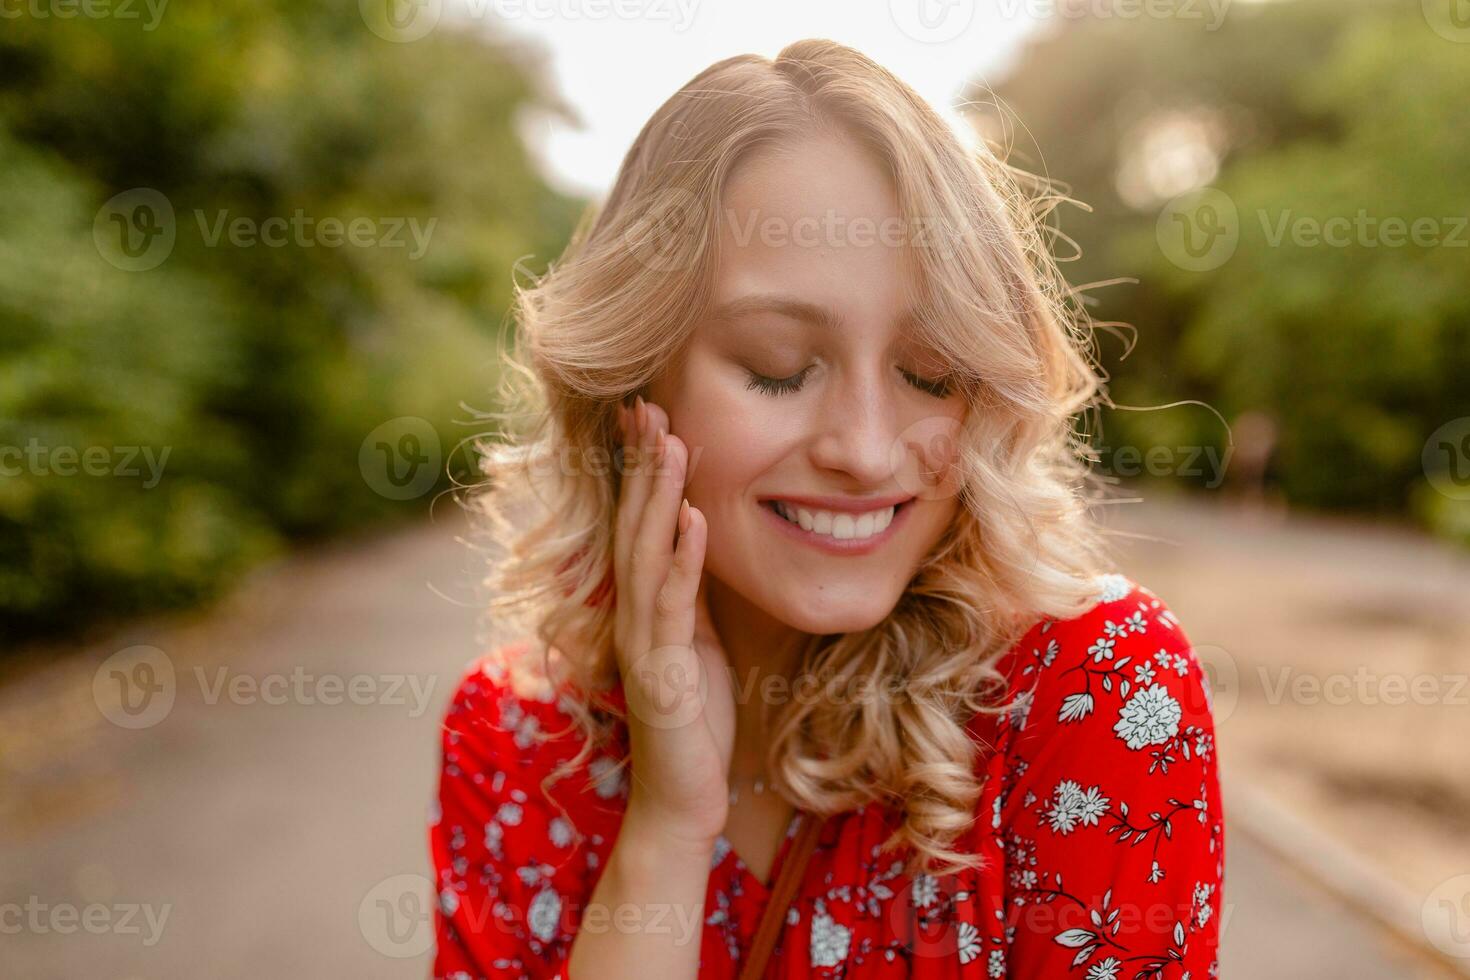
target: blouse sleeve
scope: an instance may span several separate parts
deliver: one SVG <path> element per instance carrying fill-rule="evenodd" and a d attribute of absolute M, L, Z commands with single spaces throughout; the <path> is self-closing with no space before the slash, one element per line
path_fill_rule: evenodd
<path fill-rule="evenodd" d="M 1009 977 L 1078 977 L 1086 980 L 1201 979 L 1217 976 L 1224 847 L 1212 712 L 1201 666 L 1180 624 L 1157 595 L 1119 576 L 1110 576 L 1100 604 L 1076 619 L 1047 623 L 1023 652 L 1026 698 L 1006 749 L 1011 785 L 1001 804 L 1006 862 Z"/>
<path fill-rule="evenodd" d="M 572 829 L 540 792 L 540 779 L 552 768 L 533 737 L 556 709 L 519 698 L 495 682 L 478 664 L 462 681 L 445 716 L 441 738 L 441 765 L 437 805 L 431 809 L 430 843 L 438 898 L 434 917 L 437 946 L 434 967 L 435 980 L 480 980 L 484 978 L 566 978 L 566 963 L 576 925 L 574 908 L 581 885 L 580 869 L 575 866 Z"/>

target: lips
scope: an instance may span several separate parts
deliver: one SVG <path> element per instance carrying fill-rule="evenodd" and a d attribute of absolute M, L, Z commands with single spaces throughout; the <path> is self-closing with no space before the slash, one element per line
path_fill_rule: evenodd
<path fill-rule="evenodd" d="M 821 535 L 829 535 L 838 540 L 867 539 L 887 528 L 895 515 L 896 506 L 892 506 L 856 513 L 801 507 L 782 500 L 771 501 L 771 506 L 788 521 L 808 531 Z"/>
<path fill-rule="evenodd" d="M 891 537 L 907 512 L 907 503 L 914 498 L 873 498 L 871 502 L 837 498 L 765 498 L 760 504 L 782 532 L 819 549 L 836 554 L 862 554 L 875 550 Z M 816 506 L 819 501 L 823 503 L 836 503 L 837 507 Z"/>

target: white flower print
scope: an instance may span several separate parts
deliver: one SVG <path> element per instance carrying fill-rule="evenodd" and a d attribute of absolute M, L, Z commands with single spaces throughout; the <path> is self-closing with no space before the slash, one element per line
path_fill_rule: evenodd
<path fill-rule="evenodd" d="M 1077 800 L 1077 810 L 1081 824 L 1095 826 L 1099 824 L 1099 819 L 1107 810 L 1110 799 L 1100 794 L 1100 787 L 1092 786 Z"/>
<path fill-rule="evenodd" d="M 1096 601 L 1102 603 L 1118 601 L 1127 597 L 1131 591 L 1131 585 L 1128 579 L 1121 574 L 1111 573 L 1098 576 L 1094 580 L 1099 590 Z"/>
<path fill-rule="evenodd" d="M 1091 693 L 1080 692 L 1069 695 L 1065 698 L 1059 711 L 1059 720 L 1063 722 L 1076 721 L 1084 718 L 1092 713 L 1094 706 L 1094 699 Z"/>
<path fill-rule="evenodd" d="M 987 778 L 976 804 L 973 848 L 995 872 L 964 872 L 952 884 L 946 874 L 909 873 L 880 847 L 893 813 L 865 822 L 862 810 L 842 816 L 841 846 L 819 847 L 802 898 L 782 910 L 790 939 L 775 963 L 805 960 L 814 976 L 944 972 L 995 980 L 1024 973 L 1076 980 L 1202 980 L 1219 975 L 1215 945 L 1224 900 L 1217 880 L 1222 826 L 1214 777 L 1215 738 L 1194 697 L 1200 662 L 1153 595 L 1120 574 L 1097 580 L 1106 604 L 1078 620 L 1043 620 L 1013 646 L 1012 702 L 976 724 L 989 751 L 976 758 Z M 559 754 L 538 747 L 555 718 L 551 705 L 504 697 L 498 684 L 477 675 L 480 687 L 451 713 L 444 740 L 446 793 L 440 813 L 430 814 L 438 878 L 430 910 L 437 915 L 467 909 L 504 929 L 468 929 L 453 921 L 436 956 L 436 975 L 452 979 L 476 962 L 496 962 L 517 975 L 570 945 L 569 911 L 583 904 L 616 838 L 619 796 L 626 800 L 633 774 L 610 749 L 589 752 L 573 785 L 590 787 L 585 810 L 556 815 L 533 787 Z M 759 887 L 722 834 L 711 857 L 708 911 L 690 924 L 704 930 L 702 974 L 732 978 L 740 971 L 745 926 L 760 916 Z M 1121 914 L 1151 904 L 1178 910 L 1165 922 L 1120 935 Z M 913 930 L 947 939 L 939 962 L 919 963 Z M 1025 905 L 1068 917 L 1028 921 Z"/>
<path fill-rule="evenodd" d="M 1123 707 L 1114 730 L 1127 744 L 1130 749 L 1137 750 L 1147 745 L 1156 745 L 1166 742 L 1177 734 L 1182 712 L 1180 705 L 1162 684 L 1155 684 L 1136 692 Z"/>
<path fill-rule="evenodd" d="M 961 920 L 958 925 L 957 953 L 962 964 L 968 964 L 979 956 L 981 952 L 981 942 L 978 930 L 973 924 Z"/>
<path fill-rule="evenodd" d="M 1062 834 L 1070 833 L 1078 823 L 1097 826 L 1099 818 L 1107 809 L 1109 798 L 1102 796 L 1098 786 L 1094 786 L 1083 792 L 1079 784 L 1071 780 L 1063 780 L 1054 789 L 1054 800 L 1046 815 L 1053 831 Z"/>
<path fill-rule="evenodd" d="M 527 714 L 515 727 L 515 732 L 513 739 L 516 745 L 524 750 L 536 743 L 538 734 L 540 730 L 540 721 L 538 717 Z"/>
<path fill-rule="evenodd" d="M 1212 913 L 1212 908 L 1209 903 L 1215 887 L 1215 885 L 1196 882 L 1193 897 L 1193 901 L 1195 908 L 1194 913 L 1198 927 L 1203 927 L 1208 921 Z"/>
<path fill-rule="evenodd" d="M 531 903 L 528 913 L 528 923 L 533 933 L 543 941 L 549 942 L 557 935 L 558 925 L 561 914 L 562 904 L 561 898 L 553 888 L 545 888 L 536 894 Z"/>
<path fill-rule="evenodd" d="M 1020 731 L 1025 730 L 1033 700 L 1030 691 L 1017 694 L 1008 707 L 1007 714 L 1007 721 L 1015 730 Z"/>
<path fill-rule="evenodd" d="M 917 907 L 926 908 L 931 905 L 937 900 L 938 894 L 937 882 L 931 874 L 921 873 L 913 879 L 911 898 L 912 904 Z"/>
<path fill-rule="evenodd" d="M 1175 655 L 1173 665 L 1177 675 L 1183 677 L 1188 675 L 1189 661 L 1184 655 Z"/>
<path fill-rule="evenodd" d="M 817 904 L 817 910 L 812 916 L 810 932 L 810 961 L 814 966 L 825 967 L 833 967 L 845 960 L 848 954 L 851 937 L 850 929 L 839 924 L 826 912 L 825 907 L 819 900 Z"/>
<path fill-rule="evenodd" d="M 604 799 L 609 799 L 620 794 L 623 784 L 622 773 L 616 761 L 604 755 L 592 761 L 588 767 L 589 773 L 595 781 L 595 789 L 598 796 Z"/>

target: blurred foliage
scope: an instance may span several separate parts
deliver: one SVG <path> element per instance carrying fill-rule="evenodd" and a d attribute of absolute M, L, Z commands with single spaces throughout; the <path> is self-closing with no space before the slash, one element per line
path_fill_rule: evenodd
<path fill-rule="evenodd" d="M 136 19 L 7 18 L 0 40 L 0 443 L 13 451 L 0 482 L 0 624 L 9 635 L 69 628 L 100 617 L 198 601 L 293 540 L 332 533 L 398 514 L 423 512 L 428 494 L 403 505 L 374 492 L 358 465 L 359 446 L 375 427 L 400 415 L 426 418 L 437 428 L 446 454 L 472 431 L 463 404 L 486 408 L 516 266 L 539 272 L 566 240 L 581 205 L 545 187 L 516 135 L 523 112 L 566 113 L 543 94 L 538 66 L 493 38 L 443 29 L 412 43 L 390 43 L 366 29 L 355 1 L 220 0 L 169 5 L 153 31 Z M 175 211 L 176 243 L 161 265 L 142 272 L 116 268 L 94 241 L 93 220 L 110 197 L 137 187 L 161 192 Z M 429 233 L 420 258 L 406 229 L 395 236 L 409 247 L 338 245 L 306 237 L 277 246 L 210 237 L 220 220 L 290 218 L 299 212 L 316 220 L 370 218 L 384 235 L 394 220 L 414 218 Z M 137 476 L 62 474 L 56 451 L 79 453 L 105 446 L 109 467 L 123 467 L 128 446 Z M 12 455 L 30 445 L 49 453 L 40 467 Z M 163 463 L 162 477 L 150 482 L 144 452 Z"/>
<path fill-rule="evenodd" d="M 1135 276 L 1139 283 L 1099 286 L 1089 292 L 1094 318 L 1131 324 L 1121 343 L 1102 342 L 1112 395 L 1120 405 L 1153 406 L 1188 398 L 1206 401 L 1233 422 L 1247 412 L 1269 419 L 1277 436 L 1264 479 L 1294 504 L 1392 514 L 1410 512 L 1447 535 L 1465 536 L 1466 504 L 1429 489 L 1420 457 L 1428 435 L 1444 423 L 1470 415 L 1470 229 L 1470 127 L 1465 126 L 1464 95 L 1470 88 L 1470 48 L 1435 33 L 1418 0 L 1298 1 L 1232 5 L 1215 31 L 1200 19 L 1095 19 L 1066 22 L 1028 46 L 1004 84 L 971 93 L 982 130 L 1010 148 L 1012 163 L 1046 174 L 1093 211 L 1060 208 L 1059 228 L 1082 252 L 1065 270 L 1078 285 Z M 1216 268 L 1190 271 L 1168 258 L 1155 227 L 1171 197 L 1201 183 L 1227 194 L 1238 215 L 1239 240 L 1233 255 Z M 1108 412 L 1098 442 L 1111 446 L 1209 446 L 1223 452 L 1228 437 L 1220 420 L 1198 405 L 1143 412 Z M 1298 244 L 1291 228 L 1363 214 L 1368 231 L 1351 230 L 1346 246 Z M 1432 219 L 1444 244 L 1385 244 L 1378 221 Z"/>

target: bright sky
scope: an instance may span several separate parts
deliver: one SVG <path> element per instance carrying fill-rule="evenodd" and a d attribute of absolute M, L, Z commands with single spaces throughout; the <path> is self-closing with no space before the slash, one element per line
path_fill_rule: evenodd
<path fill-rule="evenodd" d="M 585 121 L 580 131 L 541 119 L 528 122 L 526 135 L 554 184 L 576 193 L 598 195 L 608 190 L 624 153 L 651 112 L 693 76 L 718 59 L 747 52 L 773 56 L 788 42 L 807 37 L 827 37 L 857 48 L 899 75 L 953 122 L 952 108 L 965 82 L 976 75 L 993 82 L 1025 39 L 1047 16 L 1046 0 L 776 0 L 460 0 L 463 9 L 545 49 L 554 85 Z"/>

